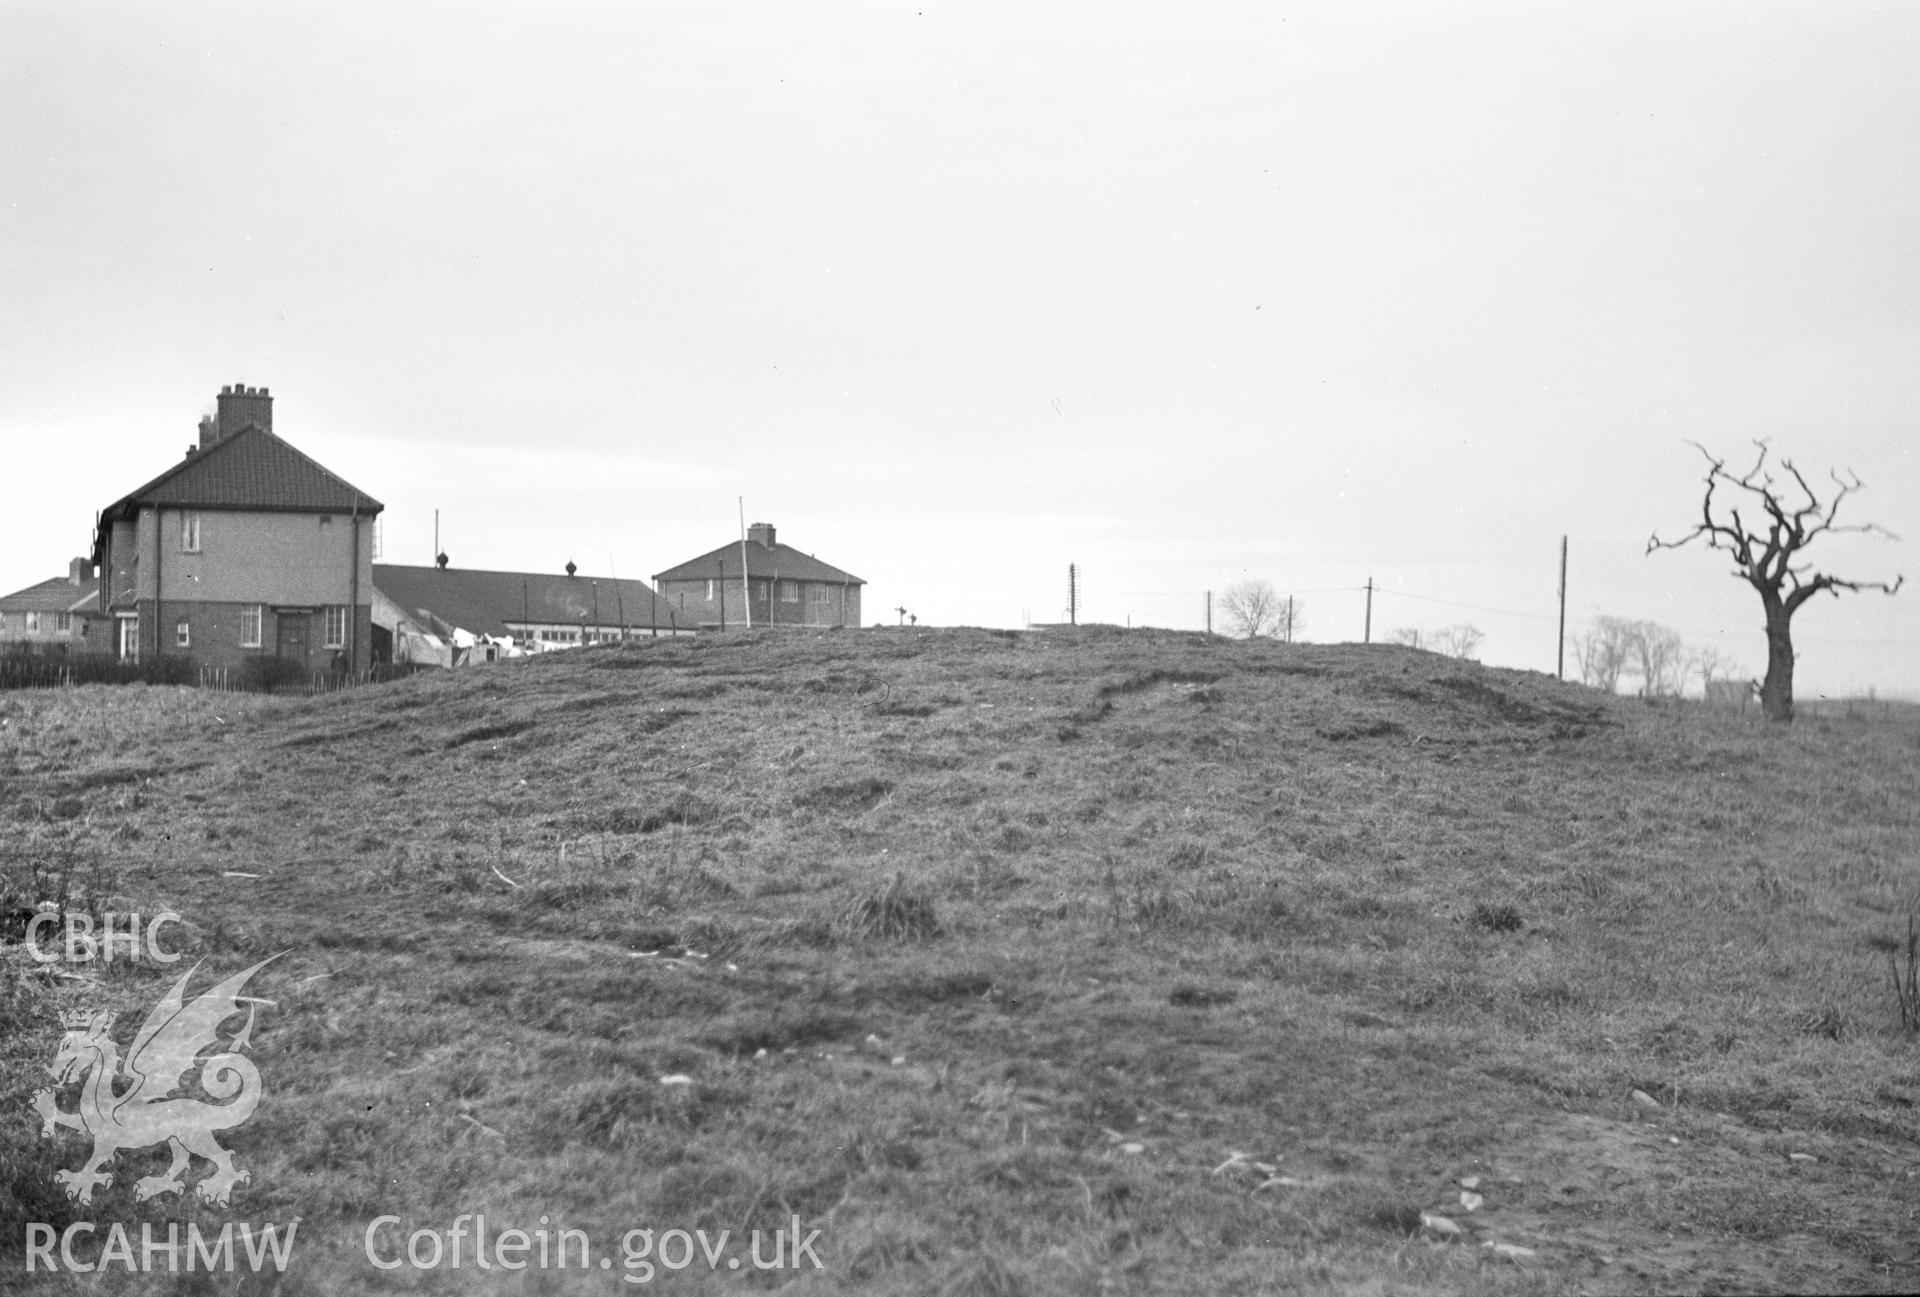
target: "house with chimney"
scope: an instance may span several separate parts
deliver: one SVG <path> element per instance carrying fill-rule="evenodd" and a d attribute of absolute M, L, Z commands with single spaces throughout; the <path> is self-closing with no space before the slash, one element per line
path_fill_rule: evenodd
<path fill-rule="evenodd" d="M 645 581 L 583 575 L 570 561 L 563 574 L 460 569 L 444 561 L 436 566 L 374 564 L 373 638 L 375 661 L 451 666 L 598 643 L 696 633 L 697 624 L 681 620 Z"/>
<path fill-rule="evenodd" d="M 106 647 L 128 662 L 187 657 L 200 666 L 234 668 L 272 657 L 308 673 L 360 671 L 371 662 L 374 527 L 383 505 L 274 434 L 269 390 L 237 384 L 220 389 L 215 412 L 201 421 L 198 440 L 180 461 L 105 507 L 98 516 L 92 560 L 98 566 L 98 614 L 110 623 Z"/>
<path fill-rule="evenodd" d="M 67 576 L 52 578 L 0 598 L 0 651 L 28 651 L 58 655 L 105 651 L 106 640 L 99 611 L 99 594 L 90 559 L 82 557 L 71 560 Z"/>
<path fill-rule="evenodd" d="M 654 576 L 655 587 L 663 603 L 678 618 L 706 628 L 739 628 L 749 626 L 837 627 L 859 625 L 862 579 L 777 540 L 774 526 L 757 522 L 748 528 L 745 543 L 736 540 Z"/>

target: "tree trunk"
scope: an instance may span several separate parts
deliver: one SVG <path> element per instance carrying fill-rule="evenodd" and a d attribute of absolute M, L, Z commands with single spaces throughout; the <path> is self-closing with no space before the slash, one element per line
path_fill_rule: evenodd
<path fill-rule="evenodd" d="M 1763 596 L 1768 647 L 1768 665 L 1761 691 L 1761 702 L 1767 719 L 1784 724 L 1792 722 L 1794 709 L 1793 692 L 1794 654 L 1790 630 L 1791 615 L 1780 600 Z"/>

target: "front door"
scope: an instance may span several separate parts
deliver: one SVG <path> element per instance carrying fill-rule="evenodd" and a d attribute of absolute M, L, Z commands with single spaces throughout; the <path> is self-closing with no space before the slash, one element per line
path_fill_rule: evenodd
<path fill-rule="evenodd" d="M 276 614 L 277 630 L 277 656 L 294 661 L 304 669 L 307 663 L 309 638 L 309 615 L 302 613 L 282 613 Z"/>
<path fill-rule="evenodd" d="M 118 617 L 119 633 L 119 656 L 122 661 L 137 662 L 139 654 L 139 619 L 137 615 Z"/>

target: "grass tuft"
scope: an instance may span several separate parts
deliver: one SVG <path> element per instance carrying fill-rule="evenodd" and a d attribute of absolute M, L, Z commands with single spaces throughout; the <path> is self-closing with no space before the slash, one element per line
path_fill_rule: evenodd
<path fill-rule="evenodd" d="M 1173 988 L 1168 997 L 1169 1003 L 1177 1007 L 1190 1008 L 1206 1008 L 1231 1003 L 1237 998 L 1238 992 L 1232 988 L 1187 984 L 1182 984 Z"/>
<path fill-rule="evenodd" d="M 944 931 L 934 898 L 923 890 L 907 885 L 904 872 L 898 872 L 885 888 L 856 898 L 842 913 L 835 927 L 854 940 L 920 941 L 939 937 Z"/>
<path fill-rule="evenodd" d="M 1852 1016 L 1836 1004 L 1826 1004 L 1802 1016 L 1799 1024 L 1802 1034 L 1838 1041 L 1845 1039 L 1854 1027 Z"/>
<path fill-rule="evenodd" d="M 1511 904 L 1490 904 L 1482 903 L 1475 906 L 1472 915 L 1474 925 L 1490 932 L 1501 933 L 1517 932 L 1523 929 L 1524 922 L 1519 911 Z"/>

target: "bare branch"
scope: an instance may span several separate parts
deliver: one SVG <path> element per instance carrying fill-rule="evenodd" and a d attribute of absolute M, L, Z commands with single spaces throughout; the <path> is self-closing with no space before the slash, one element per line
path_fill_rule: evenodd
<path fill-rule="evenodd" d="M 1783 601 L 1789 614 L 1823 589 L 1837 596 L 1843 591 L 1854 593 L 1867 592 L 1879 592 L 1891 596 L 1904 585 L 1904 575 L 1899 575 L 1890 583 L 1847 580 L 1823 574 L 1818 574 L 1805 583 L 1796 582 L 1795 588 Z"/>

